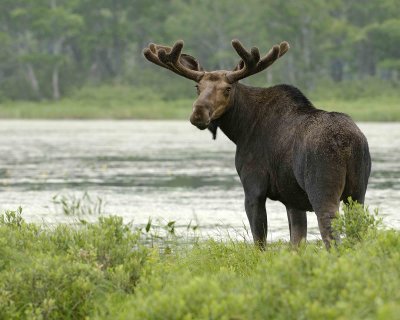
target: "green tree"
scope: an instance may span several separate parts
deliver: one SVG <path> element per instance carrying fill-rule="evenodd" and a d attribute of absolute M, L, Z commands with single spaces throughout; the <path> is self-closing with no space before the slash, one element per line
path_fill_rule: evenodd
<path fill-rule="evenodd" d="M 244 81 L 258 85 L 286 82 L 310 89 L 322 79 L 331 79 L 338 82 L 347 79 L 362 79 L 366 77 L 373 77 L 398 83 L 400 71 L 399 33 L 400 25 L 400 7 L 397 0 L 346 1 L 342 0 L 323 1 L 317 0 L 288 0 L 284 2 L 276 0 L 218 1 L 170 0 L 159 2 L 140 0 L 1 0 L 0 5 L 0 93 L 5 98 L 39 99 L 50 98 L 57 99 L 77 88 L 87 85 L 94 85 L 123 83 L 138 87 L 158 85 L 165 98 L 173 98 L 184 95 L 193 90 L 188 83 L 167 72 L 154 74 L 155 67 L 147 64 L 140 51 L 150 42 L 171 44 L 178 39 L 185 39 L 185 52 L 195 55 L 207 70 L 232 69 L 240 59 L 229 44 L 234 37 L 240 39 L 246 47 L 258 46 L 261 53 L 266 53 L 273 44 L 286 40 L 291 44 L 290 54 L 267 71 Z"/>
<path fill-rule="evenodd" d="M 26 0 L 18 2 L 11 12 L 11 17 L 17 25 L 15 43 L 18 49 L 17 54 L 21 63 L 26 65 L 27 75 L 33 90 L 37 95 L 41 95 L 39 81 L 36 75 L 35 69 L 45 66 L 46 71 L 44 76 L 52 81 L 44 81 L 46 84 L 51 82 L 51 90 L 53 99 L 59 99 L 61 95 L 60 90 L 60 70 L 68 61 L 68 45 L 70 40 L 79 33 L 83 24 L 83 18 L 72 11 L 79 1 L 53 0 Z"/>

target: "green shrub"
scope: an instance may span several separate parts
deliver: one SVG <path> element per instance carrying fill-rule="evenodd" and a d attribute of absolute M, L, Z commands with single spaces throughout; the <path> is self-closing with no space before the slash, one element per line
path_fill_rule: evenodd
<path fill-rule="evenodd" d="M 140 234 L 124 224 L 121 217 L 100 217 L 97 223 L 74 226 L 59 225 L 54 228 L 26 223 L 21 217 L 21 211 L 14 212 L 8 211 L 0 216 L 0 318 L 59 319 L 78 319 L 86 317 L 95 310 L 110 292 L 132 293 L 139 278 L 149 251 L 139 243 Z"/>
<path fill-rule="evenodd" d="M 21 218 L 21 210 L 0 215 L 0 319 L 76 319 L 87 318 L 110 319 L 387 319 L 397 319 L 400 306 L 400 267 L 400 235 L 399 231 L 378 229 L 378 219 L 353 201 L 349 203 L 338 223 L 345 243 L 328 252 L 320 241 L 304 244 L 295 250 L 286 242 L 270 243 L 265 251 L 260 251 L 252 244 L 235 241 L 195 241 L 188 244 L 185 239 L 175 237 L 175 223 L 171 222 L 164 227 L 165 236 L 150 222 L 143 228 L 134 229 L 118 217 L 100 217 L 96 223 L 49 226 L 27 223 Z"/>
<path fill-rule="evenodd" d="M 4 214 L 0 215 L 0 225 L 4 225 L 12 227 L 17 227 L 17 228 L 21 227 L 24 222 L 23 218 L 22 217 L 22 209 L 20 206 L 16 211 L 6 210 Z"/>
<path fill-rule="evenodd" d="M 373 214 L 370 213 L 368 207 L 364 208 L 364 206 L 349 198 L 348 203 L 343 205 L 343 214 L 338 213 L 337 217 L 333 221 L 333 228 L 338 236 L 344 237 L 346 241 L 352 243 L 357 242 L 365 238 L 368 232 L 375 231 L 377 230 L 378 226 L 382 224 L 382 219 L 378 217 L 378 210 L 376 209 Z"/>
<path fill-rule="evenodd" d="M 151 257 L 133 296 L 112 295 L 98 315 L 99 318 L 128 319 L 336 319 L 373 319 L 384 316 L 388 319 L 396 319 L 400 301 L 399 282 L 400 234 L 394 231 L 380 231 L 373 237 L 368 237 L 362 242 L 357 243 L 356 248 L 329 252 L 319 244 L 308 244 L 294 251 L 288 244 L 274 244 L 269 246 L 265 252 L 255 251 L 254 246 L 235 242 L 203 242 L 191 249 L 185 249 L 168 256 L 158 255 Z"/>
<path fill-rule="evenodd" d="M 12 267 L 1 274 L 2 280 L 1 279 L 2 288 L 0 300 L 8 300 L 8 304 L 16 307 L 9 310 L 1 310 L 0 313 L 4 318 L 9 315 L 7 311 L 13 311 L 19 316 L 25 316 L 28 318 L 50 318 L 54 319 L 65 318 L 70 319 L 82 318 L 90 312 L 92 308 L 92 301 L 95 295 L 101 293 L 101 286 L 106 286 L 106 283 L 99 269 L 94 266 L 84 263 L 71 260 L 68 256 L 49 256 L 45 253 L 40 254 L 36 254 L 34 258 L 27 258 L 24 265 L 19 265 L 18 268 Z"/>

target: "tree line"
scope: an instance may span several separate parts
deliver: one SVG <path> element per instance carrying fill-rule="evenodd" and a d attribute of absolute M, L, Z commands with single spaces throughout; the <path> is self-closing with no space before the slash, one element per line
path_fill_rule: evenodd
<path fill-rule="evenodd" d="M 258 46 L 261 52 L 267 52 L 272 45 L 286 39 L 291 45 L 290 54 L 254 81 L 272 83 L 277 82 L 300 83 L 305 87 L 311 88 L 323 79 L 335 82 L 373 77 L 385 81 L 398 83 L 400 79 L 400 7 L 397 0 L 371 0 L 367 1 L 321 0 L 248 0 L 244 1 L 214 0 L 173 0 L 159 1 L 137 0 L 1 0 L 0 8 L 0 99 L 58 99 L 83 86 L 126 84 L 135 87 L 157 86 L 162 90 L 181 87 L 179 80 L 165 72 L 160 72 L 144 60 L 140 51 L 150 42 L 172 45 L 175 40 L 185 39 L 184 51 L 195 56 L 207 70 L 233 68 L 239 59 L 230 45 L 231 38 L 239 38 L 246 47 Z M 180 95 L 179 89 L 170 90 L 172 96 Z"/>

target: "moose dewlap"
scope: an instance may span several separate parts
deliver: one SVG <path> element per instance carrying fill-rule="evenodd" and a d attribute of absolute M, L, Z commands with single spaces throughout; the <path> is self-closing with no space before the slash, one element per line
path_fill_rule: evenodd
<path fill-rule="evenodd" d="M 245 197 L 245 208 L 254 240 L 261 247 L 265 246 L 268 226 L 265 204 L 267 198 L 281 202 L 286 206 L 288 218 L 291 243 L 297 245 L 301 240 L 306 239 L 307 225 L 306 211 L 315 211 L 322 238 L 328 249 L 333 238 L 331 222 L 339 208 L 340 200 L 346 201 L 349 197 L 363 204 L 371 168 L 371 162 L 367 140 L 355 123 L 345 114 L 317 109 L 297 88 L 287 85 L 279 85 L 267 88 L 260 88 L 242 85 L 238 81 L 265 69 L 288 51 L 289 47 L 287 41 L 275 46 L 262 58 L 257 47 L 253 47 L 248 52 L 238 40 L 233 40 L 232 45 L 241 59 L 233 70 L 205 71 L 194 57 L 182 53 L 183 41 L 176 42 L 173 47 L 151 44 L 144 51 L 145 58 L 152 62 L 196 82 L 198 98 L 194 101 L 190 122 L 201 130 L 208 128 L 215 138 L 218 127 L 236 144 L 235 165 L 244 189 Z"/>

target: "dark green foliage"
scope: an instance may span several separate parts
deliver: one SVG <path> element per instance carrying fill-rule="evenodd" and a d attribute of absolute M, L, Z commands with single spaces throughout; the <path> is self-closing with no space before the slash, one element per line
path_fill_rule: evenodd
<path fill-rule="evenodd" d="M 310 90 L 323 79 L 329 79 L 337 83 L 347 80 L 354 80 L 374 77 L 386 83 L 393 81 L 398 87 L 400 70 L 399 41 L 399 6 L 395 0 L 371 0 L 364 2 L 302 0 L 302 1 L 253 0 L 233 3 L 227 0 L 213 1 L 176 0 L 163 2 L 115 0 L 1 0 L 0 8 L 0 101 L 10 99 L 41 100 L 70 96 L 76 88 L 88 85 L 131 85 L 138 88 L 147 87 L 156 88 L 165 100 L 186 97 L 193 92 L 183 80 L 158 70 L 144 61 L 141 51 L 150 41 L 167 45 L 178 39 L 186 40 L 188 54 L 194 54 L 206 69 L 231 69 L 237 64 L 238 58 L 229 44 L 232 39 L 239 38 L 249 47 L 256 44 L 264 53 L 275 43 L 285 40 L 289 41 L 291 48 L 285 60 L 264 73 L 247 81 L 256 84 L 287 82 Z"/>

